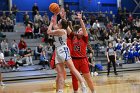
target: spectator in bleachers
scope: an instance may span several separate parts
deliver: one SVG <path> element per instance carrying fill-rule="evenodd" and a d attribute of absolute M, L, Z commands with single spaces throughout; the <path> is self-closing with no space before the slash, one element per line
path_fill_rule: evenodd
<path fill-rule="evenodd" d="M 127 43 L 129 42 L 129 39 L 132 39 L 132 35 L 130 29 L 129 31 L 125 33 L 124 38 L 125 38 Z"/>
<path fill-rule="evenodd" d="M 45 68 L 46 63 L 49 69 L 50 67 L 48 59 L 48 55 L 44 49 L 41 53 L 40 58 L 40 65 L 44 66 L 43 67 L 44 70 Z"/>
<path fill-rule="evenodd" d="M 24 38 L 21 38 L 19 44 L 18 42 L 19 55 L 23 56 L 25 49 L 26 51 L 27 46 L 26 41 L 25 43 Z"/>
<path fill-rule="evenodd" d="M 107 25 L 107 29 L 112 29 L 113 25 L 112 21 L 111 23 L 110 21 Z"/>
<path fill-rule="evenodd" d="M 14 72 L 15 68 L 17 68 L 16 63 L 13 59 L 14 58 L 10 58 L 10 59 L 7 63 L 10 68 L 11 68 Z"/>
<path fill-rule="evenodd" d="M 128 59 L 127 63 L 130 64 L 135 63 L 134 57 L 134 53 L 132 44 L 128 45 L 129 49 L 128 50 Z"/>
<path fill-rule="evenodd" d="M 36 12 L 39 11 L 39 6 L 38 8 L 37 3 L 34 3 L 34 6 L 32 8 L 32 16 L 34 20 L 34 16 L 38 13 Z"/>
<path fill-rule="evenodd" d="M 97 19 L 96 22 L 93 23 L 92 28 L 96 29 L 100 28 L 100 25 Z"/>
<path fill-rule="evenodd" d="M 27 11 L 26 11 L 23 17 L 23 20 L 26 27 L 30 22 L 30 17 Z"/>
<path fill-rule="evenodd" d="M 117 42 L 115 47 L 116 51 L 117 58 L 120 60 L 121 60 L 121 53 L 122 47 L 121 40 L 119 39 L 117 39 Z"/>
<path fill-rule="evenodd" d="M 32 59 L 32 54 L 33 54 L 31 49 L 29 48 L 27 48 L 24 53 L 23 57 L 25 57 L 22 59 L 26 59 L 26 64 L 29 65 L 34 65 Z"/>
<path fill-rule="evenodd" d="M 42 17 L 39 13 L 39 11 L 37 11 L 37 13 L 34 18 L 34 22 L 39 24 L 40 27 L 43 21 Z"/>
<path fill-rule="evenodd" d="M 6 29 L 6 18 L 7 20 L 6 13 L 4 11 L 1 17 L 1 22 L 2 20 L 1 24 L 1 28 L 4 33 Z"/>
<path fill-rule="evenodd" d="M 43 17 L 43 24 L 48 26 L 50 21 L 48 16 L 46 12 Z"/>
<path fill-rule="evenodd" d="M 52 47 L 49 42 L 45 47 L 45 50 L 48 54 L 49 55 L 51 56 L 53 51 Z"/>
<path fill-rule="evenodd" d="M 21 56 L 17 54 L 18 55 L 15 55 L 16 68 L 17 69 L 19 69 L 19 66 L 24 66 L 22 65 L 26 64 L 26 60 L 23 59 L 22 56 Z"/>
<path fill-rule="evenodd" d="M 139 63 L 139 54 L 137 50 L 136 49 L 135 47 L 133 50 L 134 54 L 133 52 L 134 56 L 135 63 Z"/>
<path fill-rule="evenodd" d="M 133 18 L 132 14 L 129 14 L 128 20 L 128 24 L 131 25 L 132 25 L 133 19 Z"/>
<path fill-rule="evenodd" d="M 30 36 L 32 40 L 33 38 L 33 30 L 30 24 L 28 24 L 25 29 L 25 38 L 26 36 L 29 40 Z"/>
<path fill-rule="evenodd" d="M 16 21 L 16 17 L 11 10 L 8 17 L 13 21 L 14 25 L 15 25 Z"/>
<path fill-rule="evenodd" d="M 40 28 L 38 23 L 35 23 L 33 28 L 34 38 L 39 38 L 41 36 L 40 33 Z"/>
<path fill-rule="evenodd" d="M 34 54 L 35 58 L 35 60 L 37 60 L 38 56 L 39 58 L 43 49 L 43 47 L 40 43 L 40 45 L 36 47 Z"/>
<path fill-rule="evenodd" d="M 18 12 L 18 9 L 16 5 L 13 5 L 11 8 L 11 10 L 16 17 L 16 13 Z"/>
<path fill-rule="evenodd" d="M 19 50 L 17 42 L 14 40 L 13 41 L 11 45 L 11 55 L 18 54 L 19 52 Z"/>
<path fill-rule="evenodd" d="M 13 20 L 12 20 L 8 17 L 7 16 L 6 23 L 6 31 L 11 32 L 13 32 L 14 28 L 14 25 Z"/>
<path fill-rule="evenodd" d="M 4 54 L 4 56 L 7 56 L 5 57 L 10 56 L 9 44 L 8 43 L 6 40 L 3 40 L 1 43 L 1 48 Z"/>
<path fill-rule="evenodd" d="M 70 9 L 68 4 L 66 4 L 64 8 L 65 8 L 66 16 L 69 20 L 71 16 L 70 12 Z"/>

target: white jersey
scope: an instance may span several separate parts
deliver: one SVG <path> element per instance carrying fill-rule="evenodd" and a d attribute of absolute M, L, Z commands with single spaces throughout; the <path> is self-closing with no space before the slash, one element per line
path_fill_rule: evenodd
<path fill-rule="evenodd" d="M 66 45 L 67 41 L 67 34 L 65 34 L 61 36 L 54 36 L 54 43 L 55 47 L 60 47 L 58 46 Z M 65 30 L 64 29 L 64 31 L 65 31 Z"/>

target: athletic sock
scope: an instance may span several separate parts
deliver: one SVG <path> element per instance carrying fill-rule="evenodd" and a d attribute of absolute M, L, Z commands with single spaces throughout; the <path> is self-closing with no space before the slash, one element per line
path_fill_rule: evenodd
<path fill-rule="evenodd" d="M 86 87 L 85 83 L 83 81 L 81 84 L 81 87 Z"/>

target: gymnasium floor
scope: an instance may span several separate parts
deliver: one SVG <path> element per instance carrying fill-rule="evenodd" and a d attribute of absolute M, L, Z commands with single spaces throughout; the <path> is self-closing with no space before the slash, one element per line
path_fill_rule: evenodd
<path fill-rule="evenodd" d="M 134 71 L 136 72 L 127 72 L 119 73 L 119 76 L 114 76 L 113 74 L 109 77 L 105 76 L 107 75 L 105 74 L 99 76 L 93 77 L 93 80 L 95 84 L 95 88 L 97 93 L 140 93 L 140 72 L 138 71 Z M 44 79 L 38 80 L 26 81 L 10 82 L 6 82 L 6 86 L 2 87 L 0 85 L 0 93 L 55 93 L 55 88 L 54 90 L 53 86 L 55 83 L 55 78 L 51 78 L 53 79 Z M 68 78 L 65 82 L 70 84 L 70 87 L 65 87 L 64 93 L 72 93 L 71 80 L 71 79 L 69 76 Z M 79 88 L 79 93 L 81 93 L 80 90 Z M 89 91 L 88 93 L 90 93 Z"/>

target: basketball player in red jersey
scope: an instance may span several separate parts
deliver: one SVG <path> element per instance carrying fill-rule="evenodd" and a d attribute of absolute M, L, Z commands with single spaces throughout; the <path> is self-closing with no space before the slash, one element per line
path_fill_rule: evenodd
<path fill-rule="evenodd" d="M 67 32 L 68 30 L 68 37 L 71 41 L 71 47 L 68 48 L 73 48 L 69 50 L 71 50 L 71 55 L 74 65 L 77 70 L 83 74 L 83 76 L 85 79 L 87 83 L 89 88 L 90 88 L 91 92 L 91 93 L 95 93 L 94 86 L 90 73 L 89 68 L 89 63 L 87 59 L 86 50 L 88 42 L 88 34 L 86 30 L 85 25 L 82 19 L 82 14 L 78 13 L 78 16 L 77 17 L 80 21 L 81 27 L 77 32 L 77 34 L 73 33 L 71 29 L 68 26 Z M 74 93 L 78 93 L 78 81 L 76 77 L 72 74 L 72 86 L 73 84 Z"/>

